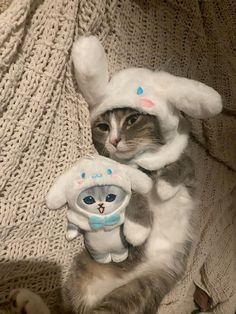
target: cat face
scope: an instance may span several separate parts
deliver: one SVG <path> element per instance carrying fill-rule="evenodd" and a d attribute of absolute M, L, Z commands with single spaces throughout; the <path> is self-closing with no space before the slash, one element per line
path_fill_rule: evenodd
<path fill-rule="evenodd" d="M 91 213 L 96 214 L 102 214 L 106 215 L 116 210 L 123 202 L 127 194 L 123 189 L 117 186 L 109 185 L 105 185 L 103 186 L 98 186 L 87 189 L 81 192 L 77 200 L 78 205 L 85 210 Z"/>
<path fill-rule="evenodd" d="M 106 112 L 95 120 L 92 126 L 92 133 L 94 145 L 100 154 L 121 159 L 130 159 L 139 153 L 148 150 L 155 149 L 164 143 L 163 137 L 162 137 L 157 117 L 146 114 L 142 114 L 135 110 L 127 108 L 123 108 L 121 109 L 116 109 Z"/>

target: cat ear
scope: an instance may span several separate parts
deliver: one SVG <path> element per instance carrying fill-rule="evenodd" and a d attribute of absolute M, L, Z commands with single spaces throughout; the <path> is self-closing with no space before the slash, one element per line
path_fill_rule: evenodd
<path fill-rule="evenodd" d="M 48 208 L 53 210 L 61 208 L 61 207 L 67 203 L 66 194 L 66 187 L 71 180 L 77 168 L 77 165 L 75 165 L 72 167 L 57 178 L 50 189 L 46 197 L 46 204 Z"/>
<path fill-rule="evenodd" d="M 83 36 L 78 39 L 73 45 L 72 52 L 72 57 L 74 65 L 76 79 L 80 90 L 88 104 L 92 106 L 100 102 L 103 97 L 109 80 L 108 69 L 107 61 L 105 52 L 103 47 L 99 40 L 94 36 Z"/>
<path fill-rule="evenodd" d="M 130 166 L 124 165 L 122 165 L 126 173 L 130 181 L 131 179 L 131 184 L 132 190 L 133 190 L 141 194 L 145 194 L 149 192 L 151 190 L 152 186 L 152 182 L 151 178 L 141 171 Z"/>
<path fill-rule="evenodd" d="M 206 118 L 213 116 L 221 112 L 222 108 L 222 100 L 220 95 L 212 88 L 204 84 L 197 81 L 181 77 L 178 77 L 165 72 L 157 72 L 156 77 L 158 82 L 158 86 L 161 88 L 160 92 L 166 99 L 170 103 L 179 110 L 183 112 L 192 117 L 201 119 Z"/>

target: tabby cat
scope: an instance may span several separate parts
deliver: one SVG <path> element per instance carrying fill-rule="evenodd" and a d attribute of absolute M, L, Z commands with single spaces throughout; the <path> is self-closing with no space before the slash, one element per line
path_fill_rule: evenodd
<path fill-rule="evenodd" d="M 154 71 L 143 68 L 127 68 L 116 73 L 110 78 L 105 50 L 96 36 L 80 36 L 73 46 L 72 55 L 76 79 L 80 90 L 90 107 L 90 116 L 94 143 L 99 153 L 121 162 L 140 168 L 153 179 L 153 188 L 146 198 L 134 192 L 129 205 L 128 213 L 143 223 L 143 233 L 150 224 L 150 220 L 143 213 L 143 207 L 148 206 L 152 215 L 151 230 L 145 243 L 136 247 L 130 246 L 128 259 L 121 263 L 98 264 L 85 251 L 76 257 L 62 294 L 64 307 L 60 313 L 91 314 L 155 314 L 163 298 L 173 287 L 185 270 L 186 257 L 189 252 L 194 235 L 195 181 L 192 161 L 185 153 L 189 129 L 181 114 L 181 111 L 191 117 L 203 119 L 211 117 L 221 112 L 222 108 L 221 96 L 212 88 L 202 83 L 187 78 L 179 77 L 163 71 Z M 45 314 L 50 312 L 42 300 L 31 292 L 23 289 L 12 292 L 10 297 L 12 305 L 18 312 L 23 311 L 28 314 Z"/>
<path fill-rule="evenodd" d="M 135 192 L 132 197 L 129 205 L 136 216 L 142 213 L 142 209 L 148 202 L 153 214 L 152 230 L 148 240 L 144 245 L 137 247 L 131 247 L 128 259 L 122 263 L 98 264 L 84 251 L 75 258 L 73 266 L 62 294 L 64 308 L 60 313 L 88 314 L 92 313 L 149 314 L 156 313 L 159 305 L 163 298 L 170 290 L 181 276 L 185 268 L 186 257 L 189 252 L 193 235 L 193 230 L 191 222 L 193 216 L 194 202 L 192 197 L 195 186 L 194 173 L 192 161 L 183 153 L 180 159 L 170 164 L 158 171 L 144 171 L 152 177 L 155 187 L 147 200 Z M 124 108 L 111 110 L 98 117 L 92 126 L 93 141 L 99 153 L 120 161 L 128 163 L 136 156 L 146 151 L 155 151 L 166 143 L 157 117 L 146 114 L 142 114 L 132 109 Z M 36 296 L 27 290 L 21 290 L 17 293 L 13 291 L 11 296 L 12 300 L 25 298 L 33 304 Z M 188 129 L 182 118 L 178 132 L 187 132 Z M 34 308 L 34 312 L 28 311 L 26 306 L 26 314 L 37 314 L 40 307 Z M 44 304 L 40 314 L 49 313 Z M 16 305 L 20 303 L 12 302 Z"/>

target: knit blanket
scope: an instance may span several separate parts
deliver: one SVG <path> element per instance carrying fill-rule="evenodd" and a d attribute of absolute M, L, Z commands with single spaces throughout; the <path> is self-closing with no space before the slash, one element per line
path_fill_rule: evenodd
<path fill-rule="evenodd" d="M 73 41 L 79 34 L 96 34 L 105 46 L 109 61 L 110 73 L 132 65 L 165 70 L 175 74 L 199 80 L 213 87 L 224 97 L 224 112 L 210 121 L 192 120 L 191 154 L 196 164 L 200 199 L 198 208 L 200 220 L 196 221 L 199 236 L 188 262 L 188 268 L 183 278 L 164 299 L 158 313 L 162 314 L 189 313 L 194 309 L 193 294 L 196 284 L 205 290 L 212 298 L 213 313 L 233 314 L 236 308 L 235 291 L 236 274 L 235 263 L 235 208 L 232 204 L 232 191 L 236 185 L 236 88 L 235 54 L 236 34 L 236 2 L 232 1 L 124 0 L 0 0 L 0 223 L 0 305 L 4 301 L 10 290 L 17 287 L 26 287 L 41 295 L 53 311 L 56 311 L 60 288 L 63 283 L 72 259 L 83 247 L 82 237 L 70 242 L 65 239 L 66 221 L 65 209 L 61 211 L 49 211 L 45 205 L 45 196 L 54 179 L 81 156 L 93 152 L 88 109 L 75 83 L 71 61 L 71 49 Z M 0 313 L 9 313 L 2 305 Z"/>

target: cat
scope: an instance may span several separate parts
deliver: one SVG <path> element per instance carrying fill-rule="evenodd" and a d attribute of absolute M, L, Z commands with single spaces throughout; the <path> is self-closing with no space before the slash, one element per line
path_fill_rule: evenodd
<path fill-rule="evenodd" d="M 148 203 L 152 210 L 153 214 L 152 230 L 148 240 L 144 245 L 130 248 L 128 260 L 115 265 L 113 263 L 103 265 L 96 263 L 85 251 L 76 256 L 62 294 L 64 307 L 60 313 L 103 313 L 152 314 L 156 313 L 163 298 L 174 286 L 181 277 L 185 269 L 186 259 L 190 250 L 194 232 L 193 225 L 195 180 L 193 162 L 184 152 L 178 160 L 157 171 L 142 170 L 151 176 L 155 184 L 152 194 L 149 199 L 145 198 L 137 193 L 133 193 L 129 205 L 131 213 L 137 215 L 142 212 L 142 207 Z M 142 114 L 132 109 L 124 108 L 111 110 L 100 116 L 94 122 L 92 126 L 92 135 L 95 147 L 101 154 L 126 163 L 131 163 L 135 156 L 147 151 L 155 151 L 165 144 L 165 138 L 162 133 L 157 117 L 146 114 Z M 26 289 L 25 292 L 12 293 L 11 300 L 23 298 L 28 294 L 28 299 L 34 304 L 34 295 Z M 178 132 L 188 132 L 188 127 L 182 117 Z M 18 305 L 20 302 L 11 302 Z"/>
<path fill-rule="evenodd" d="M 104 48 L 96 36 L 79 36 L 73 45 L 72 54 L 75 76 L 79 89 L 89 106 L 95 146 L 100 153 L 118 161 L 139 168 L 153 179 L 153 188 L 146 198 L 134 193 L 128 206 L 130 215 L 135 215 L 146 224 L 145 217 L 142 210 L 143 206 L 148 206 L 152 214 L 152 229 L 145 243 L 137 247 L 130 247 L 128 259 L 118 264 L 99 265 L 85 252 L 76 257 L 62 295 L 65 308 L 61 313 L 141 314 L 155 314 L 163 298 L 173 287 L 184 272 L 187 257 L 194 237 L 195 213 L 195 190 L 194 169 L 192 161 L 185 153 L 188 141 L 189 130 L 182 113 L 194 118 L 205 119 L 214 116 L 222 111 L 222 98 L 213 88 L 191 79 L 176 76 L 163 71 L 154 71 L 144 68 L 130 68 L 124 69 L 110 76 L 108 70 L 108 63 Z M 19 290 L 11 294 L 12 303 L 17 309 L 22 309 L 22 300 L 27 300 L 27 305 L 23 308 L 27 314 L 39 314 L 38 296 L 33 297 L 32 292 Z M 27 307 L 31 306 L 35 311 L 28 311 Z M 49 313 L 41 309 L 40 314 Z M 129 228 L 135 233 L 131 223 Z"/>

